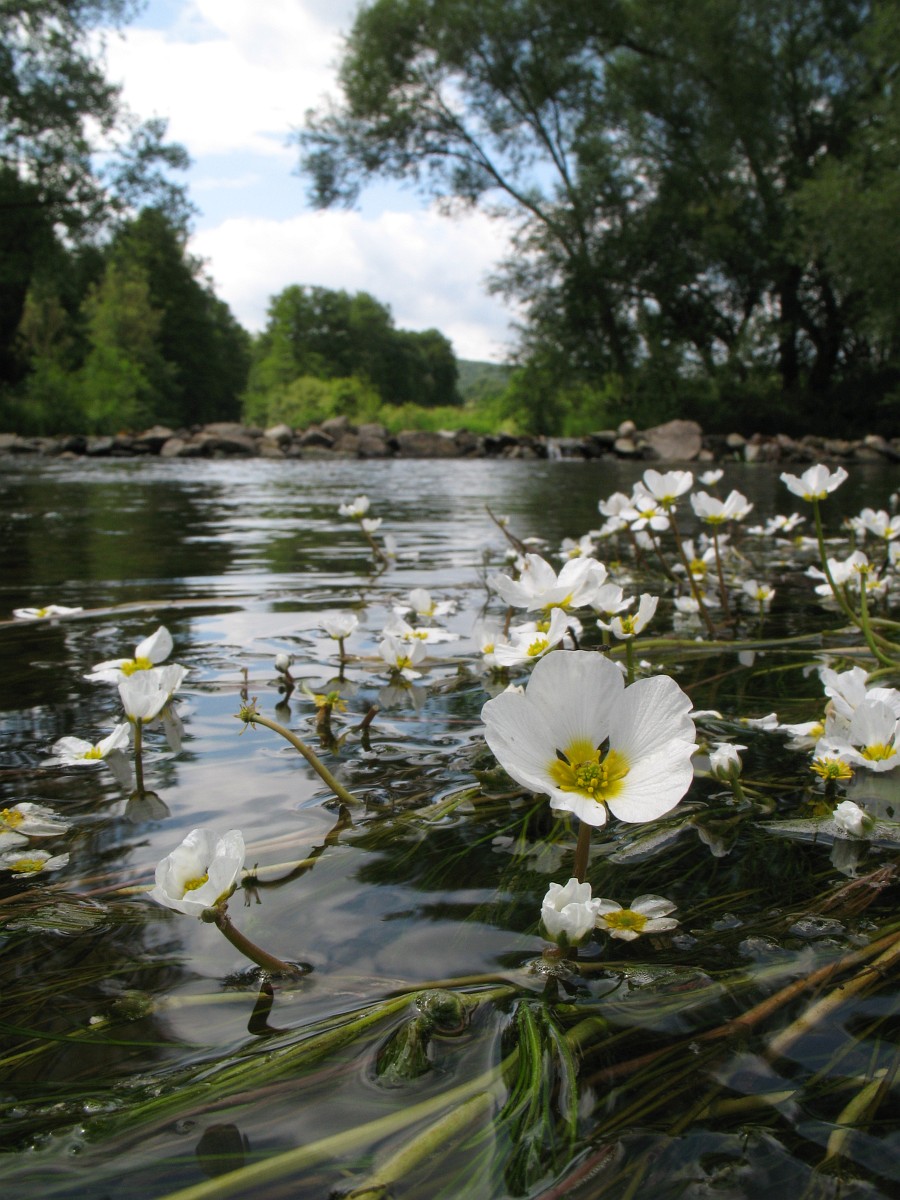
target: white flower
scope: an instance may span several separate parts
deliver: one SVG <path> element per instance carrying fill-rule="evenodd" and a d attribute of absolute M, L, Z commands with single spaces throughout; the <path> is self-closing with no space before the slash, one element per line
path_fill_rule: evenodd
<path fill-rule="evenodd" d="M 711 751 L 709 757 L 711 774 L 715 777 L 722 780 L 730 780 L 741 775 L 742 763 L 738 752 L 747 748 L 742 745 L 727 743 L 717 743 Z"/>
<path fill-rule="evenodd" d="M 54 856 L 45 851 L 39 850 L 31 850 L 19 851 L 13 850 L 0 855 L 0 870 L 12 872 L 14 878 L 26 878 L 45 871 L 52 871 L 60 869 L 68 863 L 70 857 L 67 853 Z"/>
<path fill-rule="evenodd" d="M 52 753 L 66 765 L 88 765 L 106 759 L 111 752 L 123 750 L 130 743 L 130 730 L 127 723 L 118 723 L 110 734 L 95 744 L 72 736 L 63 737 L 56 742 L 52 748 Z"/>
<path fill-rule="evenodd" d="M 598 903 L 597 928 L 604 930 L 612 937 L 630 941 L 644 934 L 664 932 L 674 929 L 679 923 L 676 919 L 668 916 L 676 907 L 674 903 L 662 897 L 648 894 L 636 898 L 628 909 L 610 900 L 600 899 Z"/>
<path fill-rule="evenodd" d="M 848 837 L 860 839 L 865 838 L 874 825 L 873 819 L 862 809 L 851 800 L 845 800 L 838 804 L 834 811 L 833 816 L 834 823 L 837 830 Z"/>
<path fill-rule="evenodd" d="M 46 619 L 83 612 L 82 607 L 70 607 L 51 604 L 46 606 L 21 608 L 13 610 L 13 616 L 17 619 L 29 620 L 40 619 Z"/>
<path fill-rule="evenodd" d="M 487 743 L 502 766 L 517 782 L 537 793 L 548 794 L 552 808 L 573 812 L 590 825 L 604 825 L 609 811 L 620 820 L 636 823 L 651 820 L 670 810 L 683 797 L 693 779 L 691 756 L 696 748 L 690 701 L 674 680 L 665 676 L 642 679 L 626 688 L 619 668 L 599 653 L 588 651 L 561 651 L 547 655 L 536 664 L 523 694 L 506 692 L 487 702 L 482 711 Z"/>
<path fill-rule="evenodd" d="M 560 555 L 564 558 L 568 559 L 582 557 L 593 557 L 595 551 L 594 538 L 590 532 L 578 539 L 564 538 L 560 550 Z"/>
<path fill-rule="evenodd" d="M 228 898 L 235 889 L 243 867 L 245 856 L 244 838 L 239 830 L 230 830 L 221 838 L 210 830 L 194 829 L 175 850 L 158 864 L 155 875 L 156 883 L 148 894 L 151 898 L 172 909 L 200 918 L 205 910 L 216 906 Z"/>
<path fill-rule="evenodd" d="M 283 652 L 276 654 L 274 665 L 277 672 L 283 674 L 288 672 L 293 661 L 292 656 Z"/>
<path fill-rule="evenodd" d="M 85 678 L 93 682 L 99 681 L 116 683 L 137 673 L 150 670 L 167 658 L 173 649 L 173 640 L 168 630 L 160 625 L 155 632 L 143 640 L 136 646 L 133 659 L 108 660 L 95 665 Z"/>
<path fill-rule="evenodd" d="M 643 475 L 643 486 L 647 492 L 666 509 L 670 508 L 677 498 L 690 490 L 694 481 L 692 473 L 688 471 L 674 470 L 663 473 L 648 468 Z"/>
<path fill-rule="evenodd" d="M 365 533 L 371 535 L 378 531 L 383 522 L 383 518 L 362 518 L 360 522 L 360 526 Z"/>
<path fill-rule="evenodd" d="M 594 930 L 600 900 L 591 899 L 591 885 L 586 882 L 581 883 L 571 877 L 565 886 L 551 882 L 541 905 L 541 918 L 544 930 L 549 938 L 563 946 L 576 946 Z"/>
<path fill-rule="evenodd" d="M 16 834 L 17 838 L 55 836 L 65 832 L 71 825 L 51 809 L 45 806 L 27 802 L 20 802 L 9 808 L 0 809 L 0 832 Z"/>
<path fill-rule="evenodd" d="M 900 727 L 900 722 L 891 707 L 880 700 L 865 699 L 853 712 L 844 738 L 830 738 L 828 724 L 826 723 L 825 741 L 830 741 L 831 749 L 850 763 L 879 773 L 896 769 L 900 764 L 900 749 L 895 745 Z"/>
<path fill-rule="evenodd" d="M 741 520 L 752 510 L 753 506 L 744 495 L 733 489 L 723 501 L 704 492 L 695 493 L 691 497 L 691 503 L 697 517 L 706 523 L 712 525 L 718 525 L 730 520 Z"/>
<path fill-rule="evenodd" d="M 403 642 L 393 636 L 386 636 L 379 645 L 378 649 L 379 653 L 392 672 L 400 675 L 407 680 L 412 680 L 420 677 L 421 673 L 413 668 L 426 657 L 425 645 L 419 640 L 408 642 Z"/>
<path fill-rule="evenodd" d="M 518 666 L 541 657 L 549 651 L 554 649 L 564 640 L 571 620 L 562 609 L 554 608 L 551 613 L 549 625 L 544 631 L 535 623 L 527 623 L 512 630 L 512 636 L 509 641 L 498 643 L 494 649 L 494 657 L 497 665 L 504 667 Z"/>
<path fill-rule="evenodd" d="M 594 594 L 591 605 L 595 612 L 610 616 L 622 612 L 635 602 L 635 597 L 625 597 L 622 587 L 611 583 L 605 583 Z"/>
<path fill-rule="evenodd" d="M 718 483 L 723 476 L 724 472 L 722 469 L 712 469 L 701 473 L 698 477 L 698 481 L 706 487 L 711 487 Z"/>
<path fill-rule="evenodd" d="M 870 508 L 864 508 L 860 514 L 860 520 L 866 531 L 887 541 L 891 541 L 900 535 L 900 516 L 891 516 L 884 510 L 876 511 Z"/>
<path fill-rule="evenodd" d="M 362 519 L 368 511 L 370 506 L 370 499 L 365 495 L 358 495 L 352 502 L 341 504 L 338 509 L 339 515 L 356 519 Z"/>
<path fill-rule="evenodd" d="M 407 643 L 415 641 L 420 641 L 427 644 L 456 641 L 459 635 L 439 627 L 412 626 L 401 616 L 395 612 L 385 623 L 383 630 L 383 634 Z"/>
<path fill-rule="evenodd" d="M 180 685 L 186 673 L 185 668 L 173 665 L 166 668 L 140 672 L 120 681 L 118 689 L 125 713 L 130 721 L 146 723 L 152 720 L 157 716 Z"/>
<path fill-rule="evenodd" d="M 330 638 L 337 640 L 345 639 L 355 631 L 359 624 L 358 617 L 351 611 L 335 611 L 322 613 L 319 618 L 321 627 Z"/>
<path fill-rule="evenodd" d="M 630 507 L 622 511 L 620 516 L 629 523 L 633 531 L 644 531 L 647 527 L 658 532 L 666 531 L 670 525 L 670 519 L 660 502 L 642 488 L 637 487 L 632 495 Z"/>
<path fill-rule="evenodd" d="M 427 590 L 423 588 L 415 588 L 408 593 L 408 605 L 395 607 L 395 611 L 402 615 L 409 611 L 420 617 L 428 618 L 450 614 L 455 610 L 455 603 L 451 601 L 435 601 Z"/>
<path fill-rule="evenodd" d="M 780 477 L 791 493 L 809 501 L 822 500 L 848 478 L 848 472 L 840 466 L 832 474 L 824 464 L 818 464 L 805 471 L 800 477 L 784 472 Z"/>
<path fill-rule="evenodd" d="M 529 553 L 525 557 L 519 580 L 515 581 L 504 575 L 496 575 L 490 581 L 493 588 L 508 605 L 530 611 L 587 606 L 591 604 L 595 593 L 605 582 L 607 574 L 606 566 L 592 558 L 583 557 L 567 560 L 558 574 L 549 563 L 537 554 Z"/>
<path fill-rule="evenodd" d="M 598 620 L 598 625 L 602 628 L 611 631 L 616 638 L 622 640 L 634 637 L 643 630 L 655 614 L 658 604 L 659 597 L 644 593 L 640 597 L 637 613 L 624 616 L 614 616 L 608 624 Z"/>
<path fill-rule="evenodd" d="M 758 582 L 755 580 L 748 580 L 742 584 L 742 591 L 750 598 L 755 601 L 767 610 L 770 606 L 775 594 L 775 589 L 771 587 L 768 583 Z"/>
<path fill-rule="evenodd" d="M 790 533 L 807 519 L 796 512 L 788 516 L 784 515 L 776 515 L 767 519 L 764 526 L 753 526 L 746 531 L 751 534 L 769 536 L 779 533 L 785 534 Z"/>

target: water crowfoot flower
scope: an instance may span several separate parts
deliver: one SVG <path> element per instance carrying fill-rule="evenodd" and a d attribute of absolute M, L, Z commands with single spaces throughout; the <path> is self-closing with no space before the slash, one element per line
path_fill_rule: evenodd
<path fill-rule="evenodd" d="M 69 853 L 53 856 L 49 852 L 40 850 L 22 851 L 13 850 L 0 855 L 0 871 L 8 871 L 16 878 L 27 878 L 46 871 L 52 871 L 60 869 L 69 862 Z"/>
<path fill-rule="evenodd" d="M 123 750 L 130 742 L 130 731 L 127 723 L 122 722 L 116 725 L 110 734 L 95 744 L 80 738 L 69 736 L 58 739 L 52 748 L 52 754 L 65 765 L 87 766 L 104 760 L 112 753 Z"/>
<path fill-rule="evenodd" d="M 833 815 L 834 824 L 838 832 L 849 838 L 860 839 L 866 838 L 874 825 L 873 819 L 852 800 L 844 800 L 836 806 Z"/>
<path fill-rule="evenodd" d="M 597 902 L 596 926 L 614 938 L 631 941 L 644 934 L 667 932 L 675 928 L 679 923 L 677 919 L 668 916 L 676 907 L 674 903 L 660 896 L 649 894 L 637 897 L 627 909 L 613 901 L 601 898 Z"/>
<path fill-rule="evenodd" d="M 222 838 L 206 829 L 193 829 L 173 852 L 160 861 L 156 869 L 154 886 L 149 893 L 150 897 L 165 906 L 188 915 L 200 918 L 205 910 L 211 908 L 228 899 L 237 885 L 245 860 L 245 848 L 243 836 L 239 830 L 230 830 Z"/>
<path fill-rule="evenodd" d="M 541 919 L 543 929 L 548 938 L 563 947 L 575 947 L 586 939 L 594 928 L 601 900 L 591 898 L 591 885 L 571 877 L 565 886 L 552 882 L 542 902 Z"/>
<path fill-rule="evenodd" d="M 172 651 L 174 643 L 170 633 L 165 627 L 159 626 L 155 632 L 144 639 L 136 646 L 133 659 L 124 658 L 105 661 L 95 665 L 85 678 L 93 682 L 99 681 L 116 683 L 137 673 L 151 670 L 166 659 Z"/>
<path fill-rule="evenodd" d="M 840 465 L 832 474 L 824 464 L 817 464 L 806 471 L 799 477 L 786 472 L 779 476 L 791 493 L 809 501 L 816 501 L 824 499 L 848 478 L 848 472 Z"/>
<path fill-rule="evenodd" d="M 559 651 L 542 658 L 535 666 L 524 692 L 507 691 L 487 702 L 482 710 L 486 741 L 499 762 L 516 781 L 535 792 L 548 795 L 553 809 L 572 812 L 589 825 L 605 825 L 609 813 L 621 820 L 636 823 L 652 820 L 673 808 L 685 794 L 693 778 L 691 756 L 696 749 L 690 701 L 674 680 L 665 676 L 642 679 L 627 688 L 617 665 L 592 651 Z"/>
<path fill-rule="evenodd" d="M 40 837 L 57 836 L 69 829 L 70 823 L 46 806 L 26 801 L 7 808 L 0 809 L 0 832 L 10 831 L 19 837 Z"/>
<path fill-rule="evenodd" d="M 221 838 L 209 830 L 194 829 L 174 851 L 160 862 L 156 869 L 156 883 L 149 893 L 150 897 L 165 906 L 216 925 L 233 946 L 263 969 L 279 974 L 296 975 L 300 973 L 297 967 L 272 956 L 249 940 L 233 926 L 227 912 L 227 901 L 235 889 L 242 872 L 246 852 L 243 836 L 239 830 L 230 830 Z"/>
<path fill-rule="evenodd" d="M 29 607 L 13 609 L 13 617 L 20 620 L 40 620 L 79 613 L 84 610 L 80 607 L 70 607 L 51 604 L 43 607 Z"/>

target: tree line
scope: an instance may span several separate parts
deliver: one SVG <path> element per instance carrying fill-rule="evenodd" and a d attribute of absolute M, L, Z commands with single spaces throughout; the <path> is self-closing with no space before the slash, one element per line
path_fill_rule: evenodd
<path fill-rule="evenodd" d="M 459 365 L 442 333 L 398 330 L 387 307 L 372 296 L 296 284 L 272 298 L 265 330 L 255 338 L 242 329 L 187 248 L 192 209 L 177 173 L 188 161 L 160 121 L 138 122 L 105 78 L 93 36 L 133 14 L 132 0 L 11 0 L 0 5 L 0 425 L 23 432 L 107 431 L 159 422 L 177 426 L 224 419 L 303 424 L 329 416 L 449 423 L 547 433 L 579 433 L 632 417 L 641 425 L 692 415 L 707 428 L 796 432 L 892 431 L 900 392 L 900 299 L 893 275 L 900 236 L 900 7 L 887 0 L 454 0 L 372 0 L 360 6 L 340 64 L 340 98 L 307 118 L 301 152 L 316 204 L 350 203 L 369 179 L 383 175 L 413 182 L 448 205 L 481 205 L 516 228 L 512 255 L 497 266 L 493 286 L 524 313 L 510 375 L 479 379 L 461 413 Z"/>
<path fill-rule="evenodd" d="M 348 203 L 375 176 L 409 180 L 446 203 L 480 206 L 514 223 L 514 252 L 496 271 L 494 287 L 519 303 L 525 314 L 518 365 L 506 406 L 537 429 L 558 432 L 561 424 L 620 412 L 642 421 L 696 415 L 707 425 L 827 431 L 892 424 L 900 397 L 900 305 L 894 272 L 900 236 L 900 8 L 891 0 L 375 0 L 360 7 L 340 65 L 341 97 L 309 116 L 300 143 L 317 205 Z"/>

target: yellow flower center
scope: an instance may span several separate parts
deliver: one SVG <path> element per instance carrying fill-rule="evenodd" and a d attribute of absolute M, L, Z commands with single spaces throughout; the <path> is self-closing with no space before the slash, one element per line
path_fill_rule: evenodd
<path fill-rule="evenodd" d="M 609 929 L 624 930 L 629 930 L 639 934 L 643 931 L 648 919 L 646 915 L 629 909 L 623 909 L 603 914 L 603 920 Z"/>
<path fill-rule="evenodd" d="M 0 812 L 0 824 L 12 828 L 16 828 L 22 824 L 24 820 L 24 814 L 11 809 L 3 808 Z"/>
<path fill-rule="evenodd" d="M 49 610 L 45 607 L 40 607 L 36 610 L 36 614 L 39 618 L 43 618 L 49 615 Z"/>
<path fill-rule="evenodd" d="M 824 758 L 820 757 L 813 760 L 810 768 L 825 781 L 840 781 L 852 779 L 853 773 L 849 764 L 838 758 Z"/>
<path fill-rule="evenodd" d="M 98 746 L 93 746 L 85 752 L 82 757 L 86 760 L 99 760 L 103 758 L 102 752 Z"/>
<path fill-rule="evenodd" d="M 875 743 L 864 748 L 861 752 L 864 758 L 870 761 L 885 761 L 893 757 L 896 753 L 895 747 L 891 744 L 883 744 Z"/>
<path fill-rule="evenodd" d="M 204 874 L 196 878 L 187 881 L 184 885 L 184 894 L 198 889 L 208 882 L 208 874 Z"/>
<path fill-rule="evenodd" d="M 401 671 L 407 668 L 411 668 L 412 662 L 410 656 L 398 656 L 396 663 L 396 670 Z"/>
<path fill-rule="evenodd" d="M 412 639 L 416 639 L 422 641 L 427 641 L 428 635 L 428 630 L 413 630 L 408 636 Z"/>
<path fill-rule="evenodd" d="M 620 625 L 622 634 L 626 636 L 635 636 L 635 616 L 631 615 L 627 615 L 620 618 Z"/>
<path fill-rule="evenodd" d="M 547 637 L 538 637 L 530 644 L 527 650 L 527 654 L 531 657 L 535 657 L 539 656 L 547 649 L 548 641 Z"/>
<path fill-rule="evenodd" d="M 484 644 L 482 651 L 485 655 L 493 653 L 495 649 L 495 645 L 492 641 Z"/>
<path fill-rule="evenodd" d="M 137 658 L 123 662 L 120 669 L 126 676 L 130 676 L 138 671 L 152 669 L 153 663 L 147 657 L 137 657 Z"/>
<path fill-rule="evenodd" d="M 702 577 L 706 575 L 707 565 L 703 560 L 696 558 L 691 560 L 689 565 L 690 573 L 695 576 Z"/>
<path fill-rule="evenodd" d="M 603 747 L 594 748 L 587 739 L 576 739 L 568 745 L 564 751 L 558 749 L 554 761 L 549 764 L 549 774 L 558 787 L 564 791 L 578 793 L 598 802 L 603 803 L 619 794 L 622 788 L 622 782 L 629 770 L 629 764 L 620 752 L 611 749 L 603 755 Z"/>
<path fill-rule="evenodd" d="M 14 872 L 20 874 L 27 874 L 40 872 L 44 868 L 46 859 L 38 858 L 33 858 L 23 857 L 10 863 L 10 869 Z"/>

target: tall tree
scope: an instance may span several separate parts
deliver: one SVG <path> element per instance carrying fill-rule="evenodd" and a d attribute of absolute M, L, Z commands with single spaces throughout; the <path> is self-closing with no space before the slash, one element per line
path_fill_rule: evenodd
<path fill-rule="evenodd" d="M 784 396 L 794 401 L 801 424 L 821 415 L 823 394 L 835 395 L 871 361 L 874 326 L 862 320 L 860 295 L 811 244 L 797 197 L 827 163 L 844 163 L 860 151 L 860 117 L 885 95 L 891 80 L 874 58 L 870 30 L 882 6 L 861 0 L 609 0 L 375 0 L 360 9 L 341 63 L 342 101 L 309 117 L 302 143 L 317 203 L 351 202 L 367 179 L 381 174 L 414 180 L 431 193 L 513 218 L 517 229 L 516 256 L 502 267 L 496 285 L 526 304 L 526 352 L 590 379 L 620 378 L 626 398 L 655 357 L 678 375 L 710 379 L 721 402 L 731 395 L 751 397 L 771 379 L 784 418 Z M 833 424 L 860 415 L 859 404 L 830 414 Z M 894 26 L 888 55 L 900 57 Z"/>
<path fill-rule="evenodd" d="M 49 264 L 58 232 L 69 242 L 91 236 L 140 202 L 164 205 L 175 220 L 184 223 L 189 211 L 183 188 L 170 180 L 169 170 L 187 165 L 184 149 L 164 142 L 165 124 L 157 119 L 142 125 L 122 106 L 119 89 L 107 82 L 98 50 L 98 30 L 123 23 L 139 6 L 131 0 L 0 0 L 0 262 L 0 383 L 16 378 L 17 368 L 11 349 L 32 278 Z"/>

